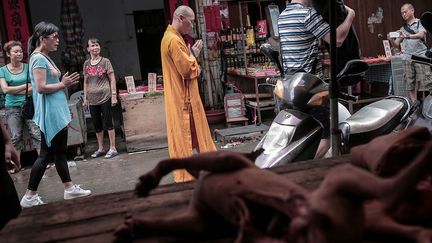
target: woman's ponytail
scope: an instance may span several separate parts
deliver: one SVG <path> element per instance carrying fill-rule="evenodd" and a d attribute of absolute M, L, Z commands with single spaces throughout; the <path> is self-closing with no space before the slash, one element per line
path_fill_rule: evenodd
<path fill-rule="evenodd" d="M 42 21 L 35 26 L 33 35 L 29 38 L 28 43 L 28 56 L 30 56 L 34 50 L 38 47 L 40 43 L 39 39 L 41 38 L 39 37 L 46 37 L 50 35 L 59 31 L 59 28 L 55 25 L 51 23 L 43 21 Z"/>
<path fill-rule="evenodd" d="M 38 38 L 35 37 L 35 34 L 33 34 L 28 40 L 28 48 L 27 46 L 28 52 L 28 57 L 30 57 L 30 56 L 37 46 L 37 42 Z"/>

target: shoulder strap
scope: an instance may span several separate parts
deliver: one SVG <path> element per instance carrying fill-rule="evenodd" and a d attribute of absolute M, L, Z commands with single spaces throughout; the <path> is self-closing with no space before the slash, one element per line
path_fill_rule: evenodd
<path fill-rule="evenodd" d="M 28 66 L 27 74 L 26 89 L 25 97 L 27 98 L 28 96 L 28 87 L 30 79 L 30 67 Z"/>
<path fill-rule="evenodd" d="M 405 23 L 403 26 L 404 30 L 411 34 L 415 34 L 417 33 L 413 30 Z"/>

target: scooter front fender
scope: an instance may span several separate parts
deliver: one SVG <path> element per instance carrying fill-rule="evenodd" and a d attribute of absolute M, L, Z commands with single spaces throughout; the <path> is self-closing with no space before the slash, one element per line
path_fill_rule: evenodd
<path fill-rule="evenodd" d="M 277 116 L 272 123 L 278 123 L 279 125 L 296 127 L 291 139 L 286 147 L 271 153 L 262 153 L 255 161 L 256 165 L 261 168 L 267 168 L 287 164 L 291 162 L 313 159 L 321 137 L 322 128 L 319 122 L 317 121 L 309 115 L 296 110 L 282 110 Z M 263 147 L 267 135 L 265 135 L 255 149 L 256 150 Z"/>

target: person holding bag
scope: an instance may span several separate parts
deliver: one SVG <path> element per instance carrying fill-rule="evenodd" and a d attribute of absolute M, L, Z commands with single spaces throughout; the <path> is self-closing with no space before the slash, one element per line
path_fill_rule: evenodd
<path fill-rule="evenodd" d="M 26 193 L 22 198 L 20 203 L 22 207 L 31 207 L 44 204 L 37 192 L 38 187 L 46 169 L 48 162 L 52 159 L 54 160 L 56 169 L 60 177 L 64 187 L 64 199 L 71 199 L 90 195 L 92 191 L 82 189 L 79 185 L 73 184 L 70 175 L 67 162 L 67 149 L 68 125 L 71 121 L 71 117 L 67 102 L 66 95 L 64 89 L 77 83 L 79 79 L 79 74 L 75 72 L 70 75 L 67 71 L 61 78 L 61 72 L 49 56 L 49 53 L 57 50 L 59 43 L 58 27 L 51 23 L 45 22 L 40 22 L 35 26 L 33 35 L 29 39 L 28 49 L 30 56 L 29 67 L 30 78 L 33 89 L 33 99 L 35 107 L 35 113 L 33 119 L 41 131 L 41 150 L 38 158 L 32 168 Z"/>
<path fill-rule="evenodd" d="M 41 139 L 40 130 L 32 120 L 32 116 L 23 116 L 22 109 L 23 106 L 26 102 L 26 97 L 33 92 L 31 85 L 28 85 L 29 80 L 28 73 L 28 64 L 22 62 L 23 56 L 22 43 L 15 41 L 9 41 L 2 46 L 11 62 L 0 68 L 0 84 L 3 91 L 6 95 L 5 103 L 6 111 L 6 122 L 8 125 L 8 131 L 10 135 L 12 143 L 18 153 L 18 158 L 20 158 L 20 153 L 23 149 L 24 145 L 23 137 L 24 129 L 28 129 L 30 135 L 32 140 L 31 147 L 39 152 Z M 9 172 L 14 173 L 18 171 L 16 168 L 9 170 Z M 17 161 L 6 161 L 6 163 L 12 164 Z M 32 107 L 33 109 L 33 103 L 26 103 Z"/>

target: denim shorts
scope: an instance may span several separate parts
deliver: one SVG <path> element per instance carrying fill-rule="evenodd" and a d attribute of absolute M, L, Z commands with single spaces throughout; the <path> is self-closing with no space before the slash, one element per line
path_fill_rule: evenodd
<path fill-rule="evenodd" d="M 23 129 L 28 129 L 29 134 L 31 138 L 31 147 L 34 149 L 40 149 L 41 135 L 39 127 L 31 120 L 24 120 L 21 114 L 21 108 L 19 107 L 13 108 L 6 108 L 6 118 L 8 129 L 11 139 L 12 143 L 17 150 L 22 150 L 24 147 L 23 133 Z"/>

